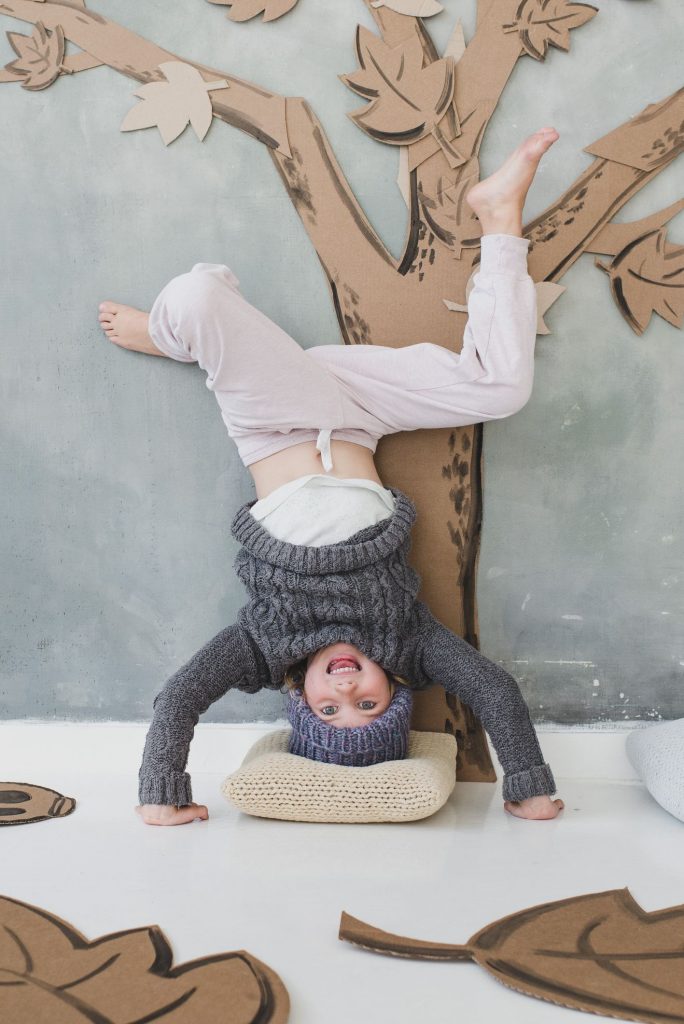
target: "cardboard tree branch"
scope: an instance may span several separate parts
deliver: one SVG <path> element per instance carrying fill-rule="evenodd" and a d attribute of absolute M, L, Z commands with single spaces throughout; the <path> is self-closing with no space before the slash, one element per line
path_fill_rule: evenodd
<path fill-rule="evenodd" d="M 543 59 L 550 44 L 568 50 L 570 29 L 592 24 L 596 8 L 566 0 L 479 0 L 477 30 L 467 46 L 455 38 L 455 54 L 439 57 L 422 21 L 403 3 L 376 7 L 364 0 L 382 34 L 359 33 L 359 68 L 345 78 L 369 103 L 354 115 L 358 125 L 383 143 L 406 147 L 405 183 L 410 207 L 403 257 L 395 260 L 370 223 L 342 171 L 320 121 L 304 98 L 281 96 L 233 76 L 181 58 L 75 2 L 4 0 L 1 12 L 43 27 L 48 50 L 38 82 L 54 81 L 60 36 L 78 46 L 89 60 L 105 64 L 146 86 L 171 86 L 161 67 L 170 64 L 187 70 L 187 96 L 179 104 L 184 123 L 197 121 L 200 136 L 206 123 L 208 100 L 214 116 L 263 142 L 324 269 L 344 343 L 400 346 L 428 340 L 458 352 L 465 322 L 445 305 L 464 306 L 468 282 L 478 267 L 480 227 L 465 197 L 479 177 L 478 152 L 489 121 L 519 56 L 532 56 L 544 73 Z M 649 235 L 651 224 L 635 238 L 629 228 L 609 223 L 622 206 L 682 151 L 683 89 L 586 148 L 594 162 L 541 216 L 523 229 L 530 242 L 529 270 L 537 284 L 546 286 L 546 305 L 560 291 L 559 279 L 581 254 L 607 244 L 614 262 L 604 265 L 621 312 L 637 332 L 644 329 L 653 309 L 674 325 L 681 321 L 681 253 L 663 234 Z M 413 496 L 420 514 L 413 538 L 412 561 L 424 580 L 421 596 L 440 620 L 478 647 L 475 583 L 481 523 L 481 426 L 453 430 L 419 431 L 383 439 L 377 453 L 382 477 Z M 460 779 L 492 779 L 493 772 L 484 735 L 472 712 L 435 689 L 418 700 L 414 727 L 455 732 L 458 740 Z M 455 77 L 452 71 L 456 53 L 461 53 Z M 160 126 L 166 115 L 146 119 Z M 170 137 L 181 124 L 163 128 Z M 16 81 L 28 72 L 9 71 Z M 227 87 L 209 89 L 220 78 Z M 202 111 L 191 115 L 201 98 Z"/>
<path fill-rule="evenodd" d="M 465 945 L 438 944 L 391 935 L 342 913 L 339 938 L 372 951 L 405 958 L 448 961 L 472 960 L 509 988 L 562 1006 L 599 1015 L 654 1024 L 684 1022 L 684 904 L 647 914 L 635 901 L 627 888 L 578 896 L 529 908 L 501 919 L 477 932 Z"/>
<path fill-rule="evenodd" d="M 77 1021 L 105 1022 L 110 1021 L 166 1021 L 170 1024 L 189 1024 L 220 1019 L 225 1024 L 285 1024 L 289 1015 L 289 998 L 284 985 L 276 973 L 245 951 L 222 953 L 173 966 L 173 952 L 163 932 L 155 925 L 113 933 L 90 941 L 66 921 L 43 909 L 5 896 L 0 896 L 0 1019 L 9 1022 L 49 1021 L 53 1024 L 73 1024 Z"/>

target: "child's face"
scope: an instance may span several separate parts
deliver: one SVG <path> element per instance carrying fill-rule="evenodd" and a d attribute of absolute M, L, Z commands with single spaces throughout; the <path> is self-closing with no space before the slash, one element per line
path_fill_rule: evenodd
<path fill-rule="evenodd" d="M 309 659 L 304 682 L 304 695 L 314 714 L 324 721 L 337 727 L 353 727 L 365 725 L 379 717 L 389 706 L 392 696 L 390 681 L 381 666 L 365 657 L 355 646 L 343 643 L 337 643 L 316 651 Z"/>

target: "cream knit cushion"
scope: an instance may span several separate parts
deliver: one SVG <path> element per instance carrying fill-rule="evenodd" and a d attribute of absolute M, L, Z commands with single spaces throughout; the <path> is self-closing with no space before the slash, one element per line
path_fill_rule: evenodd
<path fill-rule="evenodd" d="M 242 811 L 255 816 L 300 821 L 361 823 L 412 821 L 430 816 L 443 806 L 455 786 L 456 739 L 451 735 L 411 731 L 407 758 L 364 767 L 349 767 L 313 761 L 288 752 L 289 728 L 269 733 L 253 746 L 236 772 L 226 778 L 222 787 L 223 794 Z"/>

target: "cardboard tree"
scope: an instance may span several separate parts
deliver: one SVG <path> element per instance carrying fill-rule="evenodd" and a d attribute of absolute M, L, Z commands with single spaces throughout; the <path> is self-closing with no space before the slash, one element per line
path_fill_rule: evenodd
<path fill-rule="evenodd" d="M 410 212 L 403 256 L 395 260 L 372 227 L 344 176 L 321 124 L 306 99 L 279 95 L 243 79 L 182 59 L 73 0 L 4 0 L 0 12 L 33 24 L 31 35 L 7 34 L 18 57 L 0 72 L 0 80 L 36 90 L 46 88 L 61 76 L 105 64 L 140 83 L 139 102 L 124 119 L 122 130 L 157 125 L 167 145 L 190 123 L 201 140 L 214 118 L 248 133 L 264 146 L 323 265 L 344 343 L 400 346 L 429 340 L 455 351 L 460 350 L 469 287 L 479 261 L 480 225 L 464 196 L 479 179 L 478 154 L 490 117 L 519 58 L 544 60 L 549 46 L 570 50 L 570 32 L 595 17 L 596 8 L 569 0 L 478 0 L 476 33 L 466 46 L 458 23 L 443 56 L 437 52 L 423 19 L 442 9 L 434 0 L 364 0 L 380 34 L 359 27 L 355 41 L 359 67 L 340 78 L 365 101 L 350 117 L 371 138 L 400 148 L 399 182 Z M 592 159 L 585 171 L 541 215 L 522 229 L 530 243 L 528 267 L 538 287 L 541 333 L 547 333 L 542 314 L 565 288 L 557 283 L 583 252 L 609 256 L 608 262 L 595 261 L 608 276 L 618 309 L 637 335 L 645 330 L 654 311 L 678 328 L 684 316 L 684 249 L 668 242 L 664 226 L 684 205 L 683 200 L 634 223 L 611 223 L 620 208 L 677 156 L 684 144 L 684 87 L 583 149 Z M 482 511 L 482 425 L 449 430 L 418 431 L 384 438 L 377 451 L 381 476 L 413 497 L 419 511 L 412 560 L 424 580 L 421 596 L 440 620 L 477 647 L 478 637 L 475 584 Z M 455 732 L 459 743 L 459 776 L 465 780 L 492 780 L 494 775 L 484 732 L 468 708 L 436 688 L 418 696 L 414 728 Z M 210 0 L 225 5 L 232 21 L 279 18 L 295 7 L 293 0 Z M 65 55 L 65 40 L 82 51 Z"/>

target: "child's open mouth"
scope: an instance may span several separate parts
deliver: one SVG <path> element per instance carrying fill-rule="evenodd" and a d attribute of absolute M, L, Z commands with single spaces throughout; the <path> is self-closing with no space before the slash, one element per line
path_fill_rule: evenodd
<path fill-rule="evenodd" d="M 360 671 L 360 665 L 352 656 L 339 656 L 332 659 L 328 664 L 326 672 L 329 674 L 341 674 L 347 672 L 351 672 Z"/>

